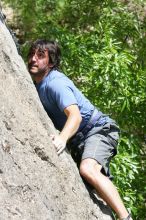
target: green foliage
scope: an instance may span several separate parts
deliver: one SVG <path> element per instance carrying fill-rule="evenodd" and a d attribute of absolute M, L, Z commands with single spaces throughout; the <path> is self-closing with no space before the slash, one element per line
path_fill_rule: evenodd
<path fill-rule="evenodd" d="M 118 156 L 115 157 L 111 165 L 112 171 L 116 176 L 114 180 L 116 184 L 118 187 L 119 191 L 123 198 L 125 205 L 131 209 L 133 216 L 134 219 L 145 219 L 146 215 L 145 214 L 145 209 L 144 205 L 146 196 L 146 189 L 145 185 L 146 179 L 146 164 L 141 162 L 142 147 L 143 146 L 139 145 L 139 141 L 134 138 L 133 135 L 127 137 L 125 134 L 123 134 L 118 148 L 119 152 Z"/>
<path fill-rule="evenodd" d="M 112 168 L 115 178 L 116 184 L 126 204 L 130 208 L 135 219 L 145 220 L 145 206 L 146 190 L 145 185 L 146 179 L 145 168 L 145 155 L 143 150 L 144 134 L 146 134 L 146 119 L 145 115 L 146 107 L 146 34 L 146 18 L 142 12 L 145 4 L 144 0 L 127 1 L 113 0 L 108 0 L 104 1 L 98 0 L 84 0 L 80 1 L 74 0 L 36 0 L 32 1 L 28 0 L 4 0 L 11 5 L 16 12 L 17 24 L 20 30 L 20 37 L 22 44 L 22 50 L 25 58 L 27 51 L 28 42 L 38 38 L 57 39 L 62 47 L 63 60 L 62 61 L 62 70 L 73 79 L 78 86 L 89 99 L 104 112 L 109 113 L 118 121 L 122 130 L 121 140 L 119 146 L 119 153 L 112 163 Z"/>

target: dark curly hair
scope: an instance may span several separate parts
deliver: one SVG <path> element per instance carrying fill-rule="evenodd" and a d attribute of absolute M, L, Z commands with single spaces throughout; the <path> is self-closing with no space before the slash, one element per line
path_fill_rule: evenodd
<path fill-rule="evenodd" d="M 59 45 L 54 41 L 50 41 L 42 39 L 39 39 L 35 41 L 31 44 L 28 55 L 29 58 L 29 56 L 32 52 L 36 50 L 43 51 L 47 50 L 48 51 L 49 61 L 50 64 L 54 64 L 53 65 L 52 69 L 59 69 L 60 62 L 61 58 L 61 51 Z"/>

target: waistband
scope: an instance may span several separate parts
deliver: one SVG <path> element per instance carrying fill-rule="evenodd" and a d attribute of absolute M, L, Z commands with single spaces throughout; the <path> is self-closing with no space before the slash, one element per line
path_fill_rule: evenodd
<path fill-rule="evenodd" d="M 85 126 L 80 132 L 82 132 L 84 135 L 88 133 L 88 132 L 100 119 L 100 118 L 104 116 L 104 114 L 100 111 L 98 111 L 95 107 L 94 109 L 91 116 L 89 120 Z"/>
<path fill-rule="evenodd" d="M 108 116 L 104 114 L 100 111 L 95 108 L 94 109 L 90 118 L 86 125 L 69 140 L 68 144 L 68 148 L 70 149 L 75 146 L 79 146 L 77 145 L 80 144 L 85 138 L 85 137 L 90 130 L 97 124 L 100 126 L 101 126 L 106 123 L 107 119 L 105 118 L 109 118 Z"/>

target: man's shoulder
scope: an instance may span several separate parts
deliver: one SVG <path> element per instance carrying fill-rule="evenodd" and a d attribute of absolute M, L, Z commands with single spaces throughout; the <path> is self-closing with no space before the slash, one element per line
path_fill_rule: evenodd
<path fill-rule="evenodd" d="M 49 76 L 48 74 L 47 85 L 49 88 L 59 88 L 66 85 L 71 83 L 71 80 L 63 73 L 57 70 L 53 70 L 50 74 Z"/>

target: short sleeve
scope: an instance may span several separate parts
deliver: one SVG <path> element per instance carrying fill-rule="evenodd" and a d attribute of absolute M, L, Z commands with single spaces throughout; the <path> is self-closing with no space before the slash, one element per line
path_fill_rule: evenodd
<path fill-rule="evenodd" d="M 58 80 L 54 80 L 50 83 L 49 88 L 50 86 L 49 91 L 52 93 L 50 94 L 53 100 L 61 111 L 62 111 L 67 107 L 74 104 L 77 104 L 77 100 L 76 100 L 72 86 L 72 84 L 68 82 L 64 81 L 60 79 Z"/>

